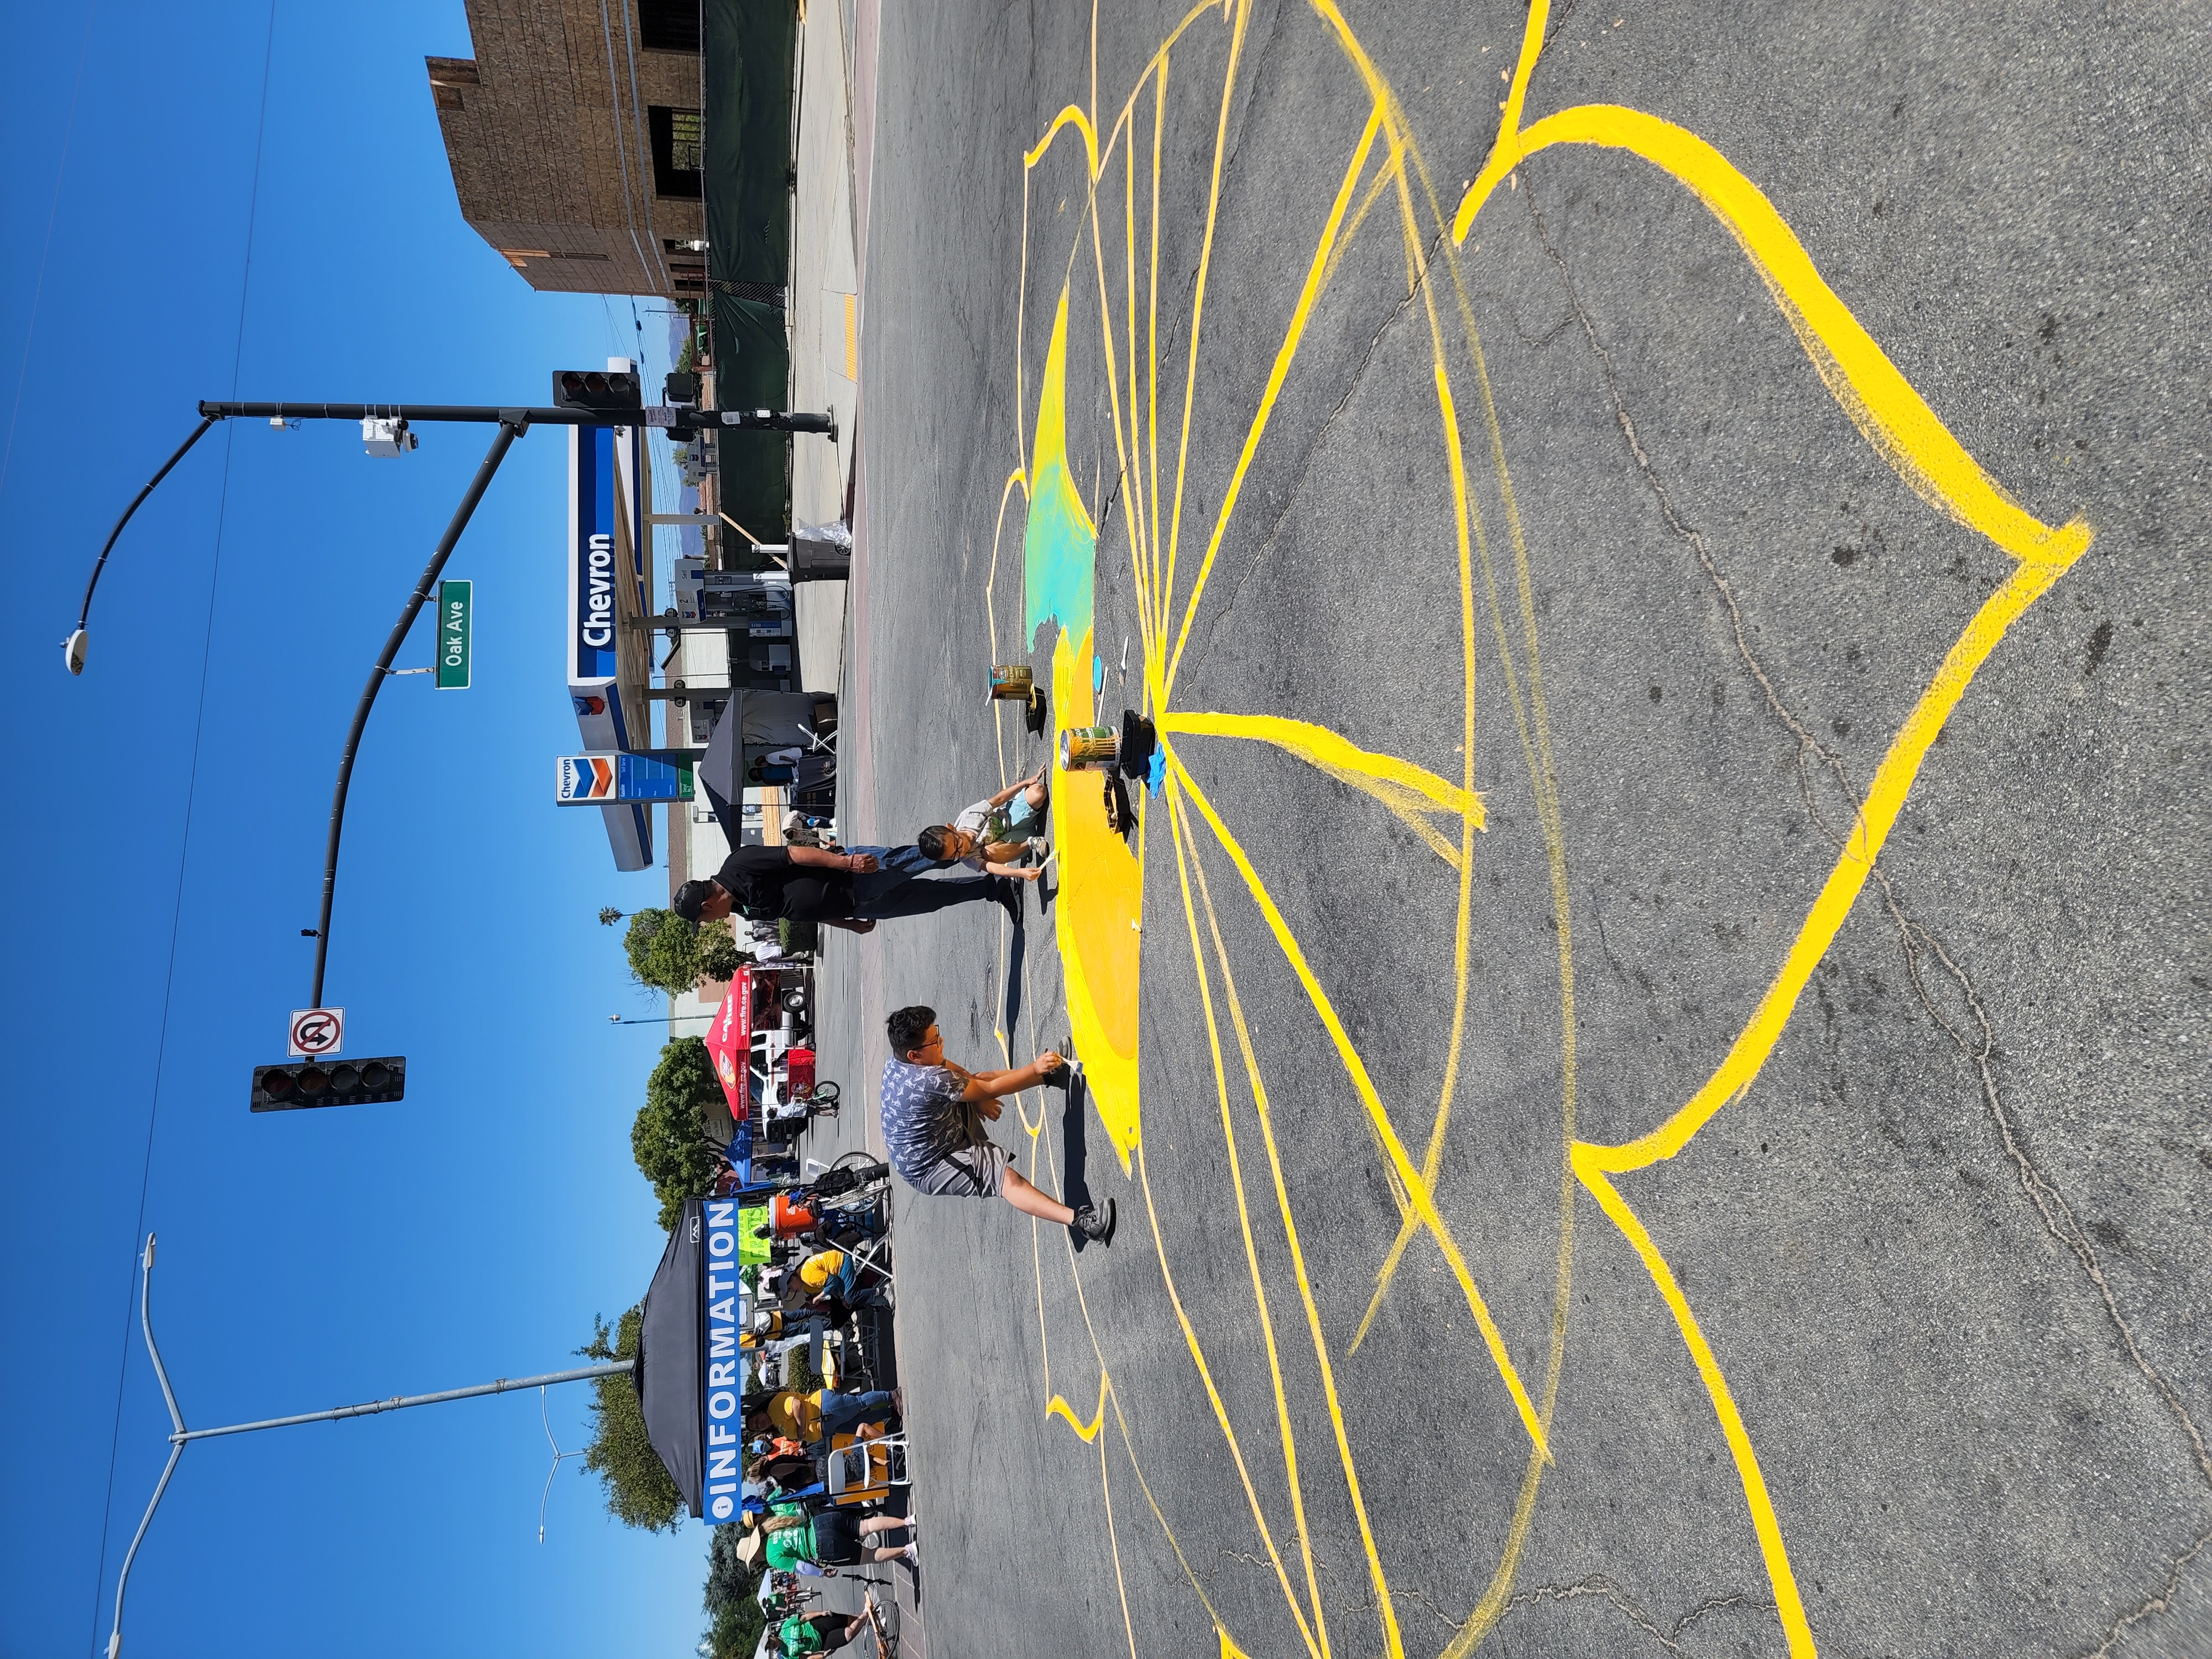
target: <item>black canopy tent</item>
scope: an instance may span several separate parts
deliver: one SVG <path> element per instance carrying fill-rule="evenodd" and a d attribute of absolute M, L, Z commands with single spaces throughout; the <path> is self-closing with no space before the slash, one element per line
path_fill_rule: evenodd
<path fill-rule="evenodd" d="M 780 750 L 811 750 L 811 730 L 817 704 L 830 700 L 810 693 L 781 693 L 734 688 L 695 769 L 695 778 L 732 847 L 741 842 L 743 790 L 752 786 L 747 774 L 753 763 Z M 814 788 L 833 771 L 834 761 L 817 753 L 806 753 L 798 767 L 797 787 Z"/>
<path fill-rule="evenodd" d="M 701 1200 L 687 1200 L 642 1304 L 639 1352 L 632 1375 L 649 1440 L 676 1484 L 693 1517 L 703 1517 L 703 1446 L 702 1316 L 703 1212 Z"/>

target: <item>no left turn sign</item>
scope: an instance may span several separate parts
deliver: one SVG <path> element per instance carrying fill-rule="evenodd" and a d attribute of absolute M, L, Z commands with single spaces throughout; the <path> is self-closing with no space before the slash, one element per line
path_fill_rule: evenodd
<path fill-rule="evenodd" d="M 288 1053 L 298 1058 L 317 1058 L 337 1054 L 342 1049 L 344 1010 L 323 1008 L 295 1011 L 291 1015 L 288 1032 Z"/>

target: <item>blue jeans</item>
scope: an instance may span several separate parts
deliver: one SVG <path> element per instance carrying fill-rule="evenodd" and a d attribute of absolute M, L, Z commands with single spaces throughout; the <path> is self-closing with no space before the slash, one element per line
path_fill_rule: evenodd
<path fill-rule="evenodd" d="M 847 848 L 848 852 L 872 855 L 878 860 L 879 870 L 850 878 L 854 895 L 853 918 L 878 920 L 924 915 L 965 902 L 996 899 L 999 890 L 994 878 L 978 877 L 944 880 L 924 880 L 925 872 L 946 867 L 951 860 L 931 860 L 915 845 L 894 848 L 861 847 Z"/>
<path fill-rule="evenodd" d="M 881 1390 L 858 1394 L 841 1394 L 824 1389 L 820 1395 L 820 1421 L 824 1442 L 836 1434 L 850 1433 L 861 1423 L 884 1420 L 892 1413 L 891 1394 Z"/>

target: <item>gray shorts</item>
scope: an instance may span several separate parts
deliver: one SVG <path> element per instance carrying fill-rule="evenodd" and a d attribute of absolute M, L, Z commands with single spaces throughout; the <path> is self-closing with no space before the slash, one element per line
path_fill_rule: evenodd
<path fill-rule="evenodd" d="M 954 1152 L 925 1168 L 917 1176 L 906 1176 L 909 1185 L 926 1196 L 989 1197 L 1000 1195 L 1009 1158 L 1002 1149 L 987 1140 Z"/>

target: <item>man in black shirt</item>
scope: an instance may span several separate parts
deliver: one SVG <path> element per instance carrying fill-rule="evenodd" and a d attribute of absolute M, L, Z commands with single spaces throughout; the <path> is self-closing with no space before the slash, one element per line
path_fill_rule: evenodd
<path fill-rule="evenodd" d="M 865 933 L 879 919 L 923 915 L 960 903 L 985 898 L 1009 905 L 1018 919 L 1019 897 L 1006 881 L 992 877 L 927 881 L 922 873 L 945 866 L 946 861 L 929 860 L 915 846 L 836 851 L 802 846 L 738 848 L 731 853 L 713 878 L 689 880 L 678 889 L 671 905 L 678 915 L 692 922 L 720 919 L 737 911 L 757 921 L 781 919 L 824 923 Z"/>

